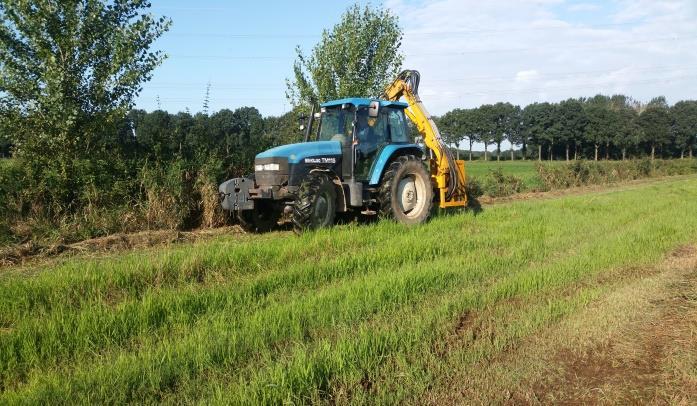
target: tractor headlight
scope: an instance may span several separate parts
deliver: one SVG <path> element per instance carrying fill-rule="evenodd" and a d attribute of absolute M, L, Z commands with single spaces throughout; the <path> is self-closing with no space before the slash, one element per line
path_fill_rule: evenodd
<path fill-rule="evenodd" d="M 277 163 L 271 163 L 267 164 L 256 164 L 255 167 L 255 171 L 277 171 L 280 169 L 280 165 Z"/>

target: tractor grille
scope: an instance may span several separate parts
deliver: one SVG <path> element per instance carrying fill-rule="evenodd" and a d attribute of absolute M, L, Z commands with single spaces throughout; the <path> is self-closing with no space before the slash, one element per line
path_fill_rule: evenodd
<path fill-rule="evenodd" d="M 288 182 L 289 174 L 289 166 L 286 158 L 259 158 L 255 160 L 255 183 L 259 186 L 271 186 L 282 185 Z M 267 165 L 274 164 L 278 166 L 278 170 L 260 170 L 256 167 Z"/>

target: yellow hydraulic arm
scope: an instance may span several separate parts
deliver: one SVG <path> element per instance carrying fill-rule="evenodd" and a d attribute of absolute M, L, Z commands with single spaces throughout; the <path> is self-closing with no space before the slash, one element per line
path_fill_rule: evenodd
<path fill-rule="evenodd" d="M 431 177 L 435 186 L 439 191 L 439 204 L 441 208 L 457 206 L 465 206 L 467 202 L 466 189 L 465 183 L 466 179 L 464 160 L 454 160 L 452 154 L 443 142 L 436 124 L 424 106 L 418 94 L 418 89 L 420 78 L 419 72 L 414 70 L 405 70 L 399 74 L 397 78 L 384 91 L 383 98 L 392 101 L 398 101 L 401 97 L 405 98 L 409 106 L 404 112 L 414 124 L 423 137 L 425 145 L 432 151 L 430 162 Z"/>

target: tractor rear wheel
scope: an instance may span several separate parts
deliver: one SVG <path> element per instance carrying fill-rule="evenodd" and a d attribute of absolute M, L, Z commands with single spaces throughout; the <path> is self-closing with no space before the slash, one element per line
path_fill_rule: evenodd
<path fill-rule="evenodd" d="M 271 201 L 263 200 L 256 200 L 253 210 L 241 210 L 237 211 L 237 218 L 241 226 L 245 231 L 259 233 L 270 231 L 277 227 L 280 216 L 280 212 Z"/>
<path fill-rule="evenodd" d="M 380 215 L 385 218 L 389 218 L 408 225 L 424 223 L 430 217 L 433 201 L 433 190 L 430 177 L 422 162 L 413 155 L 406 155 L 399 157 L 390 164 L 383 177 L 379 193 Z"/>
<path fill-rule="evenodd" d="M 308 173 L 307 178 L 301 183 L 297 197 L 294 202 L 292 220 L 295 232 L 300 233 L 306 230 L 312 230 L 333 225 L 336 214 L 336 189 L 332 180 L 327 174 L 319 172 Z"/>

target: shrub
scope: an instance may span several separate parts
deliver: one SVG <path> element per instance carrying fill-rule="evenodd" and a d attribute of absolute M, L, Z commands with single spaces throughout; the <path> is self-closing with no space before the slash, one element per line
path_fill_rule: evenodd
<path fill-rule="evenodd" d="M 10 227 L 13 219 L 17 217 L 22 204 L 19 196 L 17 192 L 21 189 L 22 180 L 20 168 L 16 161 L 11 159 L 0 159 L 0 244 L 12 242 Z"/>
<path fill-rule="evenodd" d="M 697 173 L 697 163 L 693 160 L 654 160 L 643 159 L 641 160 L 615 161 L 575 161 L 568 163 L 557 163 L 551 164 L 537 163 L 536 168 L 542 183 L 549 189 L 561 189 L 596 184 L 606 184 L 657 176 L 670 176 Z"/>
<path fill-rule="evenodd" d="M 476 199 L 484 194 L 484 192 L 480 183 L 475 177 L 469 176 L 466 179 L 466 191 L 468 199 L 471 200 Z"/>
<path fill-rule="evenodd" d="M 485 194 L 494 197 L 503 197 L 512 195 L 521 191 L 523 183 L 521 178 L 514 175 L 507 175 L 499 168 L 497 168 L 484 177 L 482 184 L 482 189 Z"/>

